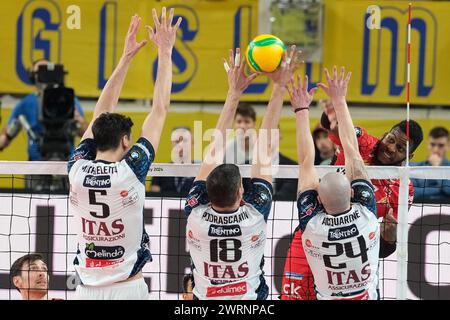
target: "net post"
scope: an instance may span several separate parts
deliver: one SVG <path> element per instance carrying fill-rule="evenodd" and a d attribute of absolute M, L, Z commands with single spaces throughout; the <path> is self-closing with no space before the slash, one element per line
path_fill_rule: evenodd
<path fill-rule="evenodd" d="M 399 167 L 399 178 L 400 182 L 399 193 L 398 219 L 397 232 L 397 271 L 396 294 L 397 300 L 406 300 L 408 287 L 407 278 L 408 256 L 408 215 L 409 207 L 408 209 L 409 187 L 409 167 Z"/>

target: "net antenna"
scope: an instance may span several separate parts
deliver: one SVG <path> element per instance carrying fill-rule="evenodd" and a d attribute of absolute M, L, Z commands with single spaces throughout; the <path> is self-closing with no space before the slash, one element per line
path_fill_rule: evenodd
<path fill-rule="evenodd" d="M 406 93 L 407 121 L 406 133 L 407 137 L 406 150 L 407 154 L 406 161 L 406 166 L 409 167 L 409 161 L 410 139 L 410 76 L 411 54 L 411 16 L 412 6 L 410 2 L 408 5 L 408 20 L 407 43 L 407 76 Z"/>

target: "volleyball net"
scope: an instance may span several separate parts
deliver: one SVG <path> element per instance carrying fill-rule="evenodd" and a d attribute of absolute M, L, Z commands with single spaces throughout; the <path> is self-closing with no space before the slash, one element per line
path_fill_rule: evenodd
<path fill-rule="evenodd" d="M 49 298 L 72 299 L 77 282 L 73 266 L 77 244 L 75 238 L 74 217 L 69 214 L 69 203 L 66 162 L 0 162 L 0 299 L 19 299 L 20 295 L 11 282 L 9 269 L 15 260 L 28 253 L 39 253 L 43 255 L 49 270 Z M 397 252 L 384 259 L 380 259 L 380 293 L 382 299 L 444 299 L 450 297 L 450 196 L 439 203 L 415 203 L 408 209 L 408 186 L 410 178 L 437 181 L 435 188 L 442 188 L 442 179 L 450 179 L 450 170 L 444 167 L 368 167 L 369 176 L 373 179 L 400 179 L 400 190 L 397 235 Z M 190 272 L 190 259 L 185 236 L 186 219 L 183 213 L 185 199 L 174 191 L 161 194 L 147 193 L 144 210 L 145 227 L 150 239 L 150 249 L 154 260 L 143 268 L 143 274 L 149 287 L 151 299 L 181 299 L 183 276 Z M 277 187 L 271 213 L 268 220 L 264 270 L 269 289 L 269 299 L 278 299 L 282 291 L 282 277 L 287 253 L 294 231 L 298 224 L 298 214 L 294 196 L 283 194 L 284 190 Z M 149 171 L 147 189 L 151 179 L 184 179 L 195 176 L 199 165 L 164 165 L 154 164 Z M 275 178 L 275 184 L 290 183 L 297 184 L 298 166 L 279 166 Z M 319 176 L 331 171 L 336 171 L 337 167 L 318 166 Z M 250 177 L 250 166 L 240 166 L 242 177 Z"/>

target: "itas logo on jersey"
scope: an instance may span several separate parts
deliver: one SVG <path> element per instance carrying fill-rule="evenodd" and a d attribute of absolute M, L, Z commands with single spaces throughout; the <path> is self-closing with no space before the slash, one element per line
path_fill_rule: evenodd
<path fill-rule="evenodd" d="M 117 259 L 121 258 L 124 254 L 125 252 L 125 248 L 121 246 L 114 246 L 110 247 L 102 246 L 97 246 L 96 247 L 94 243 L 86 243 L 85 253 L 87 257 L 93 259 L 106 260 Z"/>
<path fill-rule="evenodd" d="M 208 236 L 215 237 L 230 237 L 241 236 L 242 234 L 241 229 L 239 225 L 224 225 L 226 226 L 211 224 L 209 228 L 208 235 Z"/>
<path fill-rule="evenodd" d="M 84 180 L 83 185 L 84 187 L 95 188 L 110 188 L 111 186 L 111 180 L 109 175 L 96 176 L 88 175 L 87 175 Z"/>
<path fill-rule="evenodd" d="M 247 292 L 247 283 L 245 282 L 241 282 L 239 283 L 231 284 L 219 287 L 208 287 L 207 290 L 206 297 L 211 298 L 217 297 L 232 296 L 236 296 L 245 295 Z"/>
<path fill-rule="evenodd" d="M 328 234 L 328 240 L 331 241 L 346 239 L 359 235 L 359 233 L 358 229 L 355 224 L 352 224 L 352 225 L 344 227 L 332 229 L 329 229 Z"/>

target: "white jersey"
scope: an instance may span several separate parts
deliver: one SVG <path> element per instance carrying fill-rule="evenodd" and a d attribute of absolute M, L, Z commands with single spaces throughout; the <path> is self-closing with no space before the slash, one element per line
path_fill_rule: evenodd
<path fill-rule="evenodd" d="M 77 246 L 77 255 L 74 263 L 75 269 L 83 285 L 96 286 L 104 286 L 125 280 L 139 272 L 151 257 L 148 247 L 149 238 L 144 229 L 143 212 L 145 197 L 145 178 L 150 165 L 154 158 L 154 150 L 150 143 L 144 138 L 140 138 L 127 154 L 122 161 L 112 163 L 95 159 L 96 151 L 94 140 L 90 139 L 83 140 L 71 157 L 68 165 L 70 186 L 70 214 L 74 216 L 76 221 Z"/>
<path fill-rule="evenodd" d="M 194 286 L 193 293 L 199 300 L 210 299 L 224 300 L 239 299 L 254 300 L 267 298 L 268 289 L 263 276 L 263 259 L 266 236 L 267 218 L 270 212 L 273 192 L 271 184 L 264 180 L 258 179 L 253 179 L 251 189 L 244 194 L 244 202 L 235 212 L 227 213 L 216 212 L 210 205 L 206 192 L 206 183 L 202 181 L 196 181 L 188 196 L 185 211 L 188 218 L 186 233 L 186 237 L 193 265 Z"/>
<path fill-rule="evenodd" d="M 336 215 L 328 215 L 317 200 L 317 192 L 313 190 L 306 191 L 299 196 L 298 204 L 303 247 L 310 267 L 314 277 L 314 283 L 318 299 L 378 299 L 378 273 L 380 238 L 379 225 L 376 214 L 376 201 L 372 185 L 366 180 L 357 180 L 352 183 L 354 194 L 352 206 L 349 211 Z"/>

